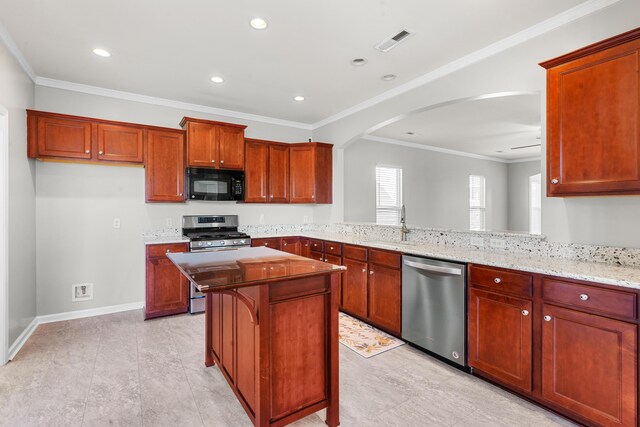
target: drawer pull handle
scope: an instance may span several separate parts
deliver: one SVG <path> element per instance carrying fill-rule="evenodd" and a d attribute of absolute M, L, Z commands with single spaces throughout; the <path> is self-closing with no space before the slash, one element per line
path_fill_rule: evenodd
<path fill-rule="evenodd" d="M 590 297 L 586 294 L 580 294 L 580 300 L 585 301 L 587 301 L 589 298 Z"/>
<path fill-rule="evenodd" d="M 497 285 L 498 284 L 502 282 L 502 279 L 498 277 L 496 277 L 495 279 L 494 277 L 494 281 Z"/>
<path fill-rule="evenodd" d="M 544 318 L 544 320 L 548 322 L 552 320 L 552 317 L 549 315 L 545 315 Z"/>
<path fill-rule="evenodd" d="M 529 315 L 529 311 L 527 310 L 522 310 L 522 314 L 523 316 L 527 316 Z"/>

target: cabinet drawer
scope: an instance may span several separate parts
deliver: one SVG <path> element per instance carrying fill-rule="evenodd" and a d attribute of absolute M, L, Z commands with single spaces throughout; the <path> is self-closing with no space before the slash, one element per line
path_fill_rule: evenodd
<path fill-rule="evenodd" d="M 369 262 L 375 264 L 387 266 L 393 268 L 399 269 L 401 266 L 401 254 L 394 252 L 386 251 L 375 249 L 369 248 Z"/>
<path fill-rule="evenodd" d="M 310 258 L 315 260 L 324 261 L 324 254 L 321 252 L 317 252 L 319 251 L 312 250 L 310 253 Z"/>
<path fill-rule="evenodd" d="M 518 273 L 511 271 L 494 268 L 485 267 L 481 267 L 473 265 L 470 269 L 470 280 L 471 286 L 476 287 L 490 289 L 497 292 L 503 292 L 516 295 L 532 297 L 532 285 L 533 279 L 531 275 L 524 273 Z"/>
<path fill-rule="evenodd" d="M 342 265 L 342 259 L 341 257 L 329 254 L 325 254 L 324 259 L 325 262 L 335 265 Z"/>
<path fill-rule="evenodd" d="M 278 250 L 280 250 L 280 238 L 260 238 L 258 239 L 252 239 L 252 246 L 255 247 L 261 246 L 270 248 Z"/>
<path fill-rule="evenodd" d="M 368 257 L 368 253 L 367 248 L 358 246 L 349 245 L 345 245 L 343 250 L 345 259 L 346 258 L 362 261 L 367 261 Z"/>
<path fill-rule="evenodd" d="M 632 319 L 637 317 L 636 309 L 637 305 L 636 294 L 627 292 L 601 288 L 580 284 L 545 278 L 543 281 L 543 298 L 545 301 L 558 303 L 568 305 L 589 311 Z"/>
<path fill-rule="evenodd" d="M 185 243 L 181 243 L 179 244 L 167 244 L 147 245 L 147 253 L 149 257 L 164 257 L 166 253 L 172 253 L 188 252 L 188 245 Z"/>
<path fill-rule="evenodd" d="M 323 243 L 325 243 L 321 240 L 314 239 L 310 239 L 311 249 L 313 251 L 320 252 L 324 252 L 324 247 Z"/>
<path fill-rule="evenodd" d="M 324 249 L 326 254 L 330 254 L 340 256 L 342 255 L 342 244 L 340 243 L 330 242 L 326 241 Z"/>

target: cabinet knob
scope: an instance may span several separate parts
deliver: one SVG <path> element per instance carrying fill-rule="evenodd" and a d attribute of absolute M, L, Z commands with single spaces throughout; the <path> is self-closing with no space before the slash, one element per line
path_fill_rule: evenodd
<path fill-rule="evenodd" d="M 497 277 L 495 279 L 494 277 L 494 281 L 497 285 L 498 284 L 502 282 L 501 278 Z"/>
<path fill-rule="evenodd" d="M 221 160 L 220 163 L 223 164 L 224 162 L 224 160 Z"/>
<path fill-rule="evenodd" d="M 166 253 L 170 253 L 170 249 L 166 249 Z"/>
<path fill-rule="evenodd" d="M 103 151 L 99 151 L 99 154 L 102 155 L 103 153 Z"/>
<path fill-rule="evenodd" d="M 322 261 L 323 261 L 323 257 L 320 257 L 319 260 Z"/>
<path fill-rule="evenodd" d="M 370 271 L 369 274 L 372 275 L 374 274 L 374 271 Z"/>
<path fill-rule="evenodd" d="M 548 322 L 552 320 L 552 317 L 549 315 L 545 315 L 544 318 L 544 320 Z"/>
<path fill-rule="evenodd" d="M 312 199 L 315 199 L 315 194 L 313 194 L 312 197 Z"/>
<path fill-rule="evenodd" d="M 287 243 L 283 243 L 284 246 L 287 246 Z"/>
<path fill-rule="evenodd" d="M 266 195 L 263 195 L 262 198 L 266 198 Z"/>
<path fill-rule="evenodd" d="M 330 247 L 330 250 L 334 250 L 334 247 Z"/>
<path fill-rule="evenodd" d="M 270 197 L 272 200 L 274 196 L 272 195 L 270 195 Z"/>
<path fill-rule="evenodd" d="M 582 301 L 587 301 L 589 298 L 590 297 L 586 294 L 580 294 L 580 296 L 579 296 Z"/>
<path fill-rule="evenodd" d="M 527 316 L 529 315 L 529 311 L 527 310 L 522 310 L 522 314 L 523 316 Z"/>
<path fill-rule="evenodd" d="M 365 273 L 366 271 L 366 269 L 362 269 L 362 272 Z"/>
<path fill-rule="evenodd" d="M 303 246 L 307 247 L 310 245 L 306 244 Z"/>
<path fill-rule="evenodd" d="M 553 178 L 551 181 L 552 184 L 558 184 L 559 182 L 560 181 L 556 178 Z"/>
<path fill-rule="evenodd" d="M 211 160 L 212 163 L 215 163 L 215 160 Z"/>
<path fill-rule="evenodd" d="M 179 193 L 179 196 L 183 196 L 183 193 Z"/>
<path fill-rule="evenodd" d="M 85 152 L 86 154 L 90 154 L 90 150 L 86 150 Z"/>
<path fill-rule="evenodd" d="M 264 246 L 268 246 L 268 243 L 264 243 Z"/>

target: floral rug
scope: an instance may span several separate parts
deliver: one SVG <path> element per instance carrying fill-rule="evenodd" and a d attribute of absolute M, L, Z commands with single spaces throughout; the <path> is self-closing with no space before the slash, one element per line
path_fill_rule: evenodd
<path fill-rule="evenodd" d="M 406 343 L 361 321 L 341 312 L 339 315 L 339 342 L 364 357 L 368 358 L 400 346 Z"/>

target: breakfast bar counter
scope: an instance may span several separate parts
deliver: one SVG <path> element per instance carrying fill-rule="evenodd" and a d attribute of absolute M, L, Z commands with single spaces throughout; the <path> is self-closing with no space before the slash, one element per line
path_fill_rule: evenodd
<path fill-rule="evenodd" d="M 339 426 L 338 375 L 338 293 L 339 274 L 346 268 L 262 247 L 208 252 L 176 253 L 166 255 L 178 268 L 206 297 L 206 322 L 205 365 L 210 366 L 217 365 L 255 426 L 285 426 L 326 407 L 326 424 L 333 427 Z"/>

